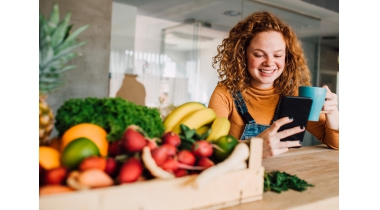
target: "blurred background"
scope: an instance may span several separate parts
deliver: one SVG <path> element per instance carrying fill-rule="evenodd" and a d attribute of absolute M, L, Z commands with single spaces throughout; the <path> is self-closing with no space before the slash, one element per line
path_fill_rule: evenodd
<path fill-rule="evenodd" d="M 78 37 L 89 43 L 79 49 L 83 56 L 72 61 L 79 67 L 67 73 L 68 84 L 60 91 L 49 96 L 48 101 L 55 111 L 66 100 L 70 98 L 97 97 L 112 97 L 119 96 L 131 101 L 151 107 L 158 107 L 164 116 L 174 107 L 189 101 L 197 101 L 207 105 L 212 92 L 218 81 L 218 73 L 212 67 L 212 57 L 216 55 L 218 46 L 227 35 L 229 31 L 236 23 L 257 10 L 267 10 L 282 18 L 294 28 L 301 41 L 308 60 L 314 86 L 328 85 L 331 90 L 339 95 L 339 0 L 333 0 L 112 0 L 83 0 L 79 1 L 71 0 L 40 0 L 40 11 L 46 15 L 50 13 L 54 1 L 58 3 L 62 14 L 70 11 L 76 28 L 89 23 L 91 27 Z M 304 144 L 309 145 L 319 143 L 314 137 L 307 133 Z"/>

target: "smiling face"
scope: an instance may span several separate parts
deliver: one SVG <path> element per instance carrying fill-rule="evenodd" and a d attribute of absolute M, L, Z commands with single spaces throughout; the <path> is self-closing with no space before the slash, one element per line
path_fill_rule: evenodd
<path fill-rule="evenodd" d="M 270 31 L 266 32 L 260 32 L 252 39 L 250 44 L 247 49 L 247 57 L 248 63 L 247 65 L 249 74 L 252 76 L 251 85 L 257 88 L 266 89 L 272 87 L 275 80 L 280 76 L 283 71 L 285 64 L 286 46 L 285 41 L 281 33 L 274 31 Z"/>

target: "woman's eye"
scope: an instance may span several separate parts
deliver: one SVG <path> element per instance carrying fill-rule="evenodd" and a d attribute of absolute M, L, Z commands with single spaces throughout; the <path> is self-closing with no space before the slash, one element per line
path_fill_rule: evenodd
<path fill-rule="evenodd" d="M 254 54 L 255 57 L 259 58 L 263 57 L 263 55 Z"/>

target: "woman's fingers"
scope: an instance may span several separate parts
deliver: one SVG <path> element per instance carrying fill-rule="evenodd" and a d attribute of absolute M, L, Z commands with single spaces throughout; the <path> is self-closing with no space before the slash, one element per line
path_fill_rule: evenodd
<path fill-rule="evenodd" d="M 303 126 L 302 130 L 300 126 L 298 126 L 296 127 L 291 128 L 278 132 L 278 135 L 279 139 L 280 139 L 290 136 L 294 134 L 299 133 L 305 130 L 305 127 Z"/>
<path fill-rule="evenodd" d="M 281 126 L 291 122 L 293 121 L 293 118 L 288 117 L 284 117 L 282 118 L 281 118 L 275 121 L 270 128 L 271 129 L 276 131 L 277 132 L 280 128 Z"/>
<path fill-rule="evenodd" d="M 322 111 L 321 113 L 326 114 L 331 112 L 337 109 L 338 102 L 336 94 L 331 92 L 332 91 L 328 88 L 329 87 L 325 85 L 321 87 L 328 89 L 327 90 L 326 95 L 326 101 L 325 101 L 323 106 Z"/>
<path fill-rule="evenodd" d="M 283 153 L 288 151 L 290 147 L 295 147 L 300 146 L 299 141 L 287 141 L 281 142 L 280 139 L 284 138 L 297 133 L 301 132 L 305 129 L 303 126 L 302 130 L 299 126 L 292 128 L 288 129 L 278 132 L 279 128 L 284 125 L 293 121 L 293 120 L 288 117 L 284 117 L 277 120 L 272 124 L 270 128 L 267 129 L 257 136 L 264 139 L 263 146 L 263 158 L 265 158 L 275 156 Z"/>
<path fill-rule="evenodd" d="M 286 152 L 290 149 L 286 148 L 281 148 L 279 149 L 275 149 L 271 150 L 263 151 L 263 153 L 262 157 L 265 158 L 272 157 Z"/>
<path fill-rule="evenodd" d="M 295 147 L 301 146 L 300 141 L 282 141 L 284 142 L 280 142 L 282 148 L 286 148 Z"/>

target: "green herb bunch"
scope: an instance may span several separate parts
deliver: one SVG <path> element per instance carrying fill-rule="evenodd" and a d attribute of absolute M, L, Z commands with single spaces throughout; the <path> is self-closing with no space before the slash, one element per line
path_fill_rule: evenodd
<path fill-rule="evenodd" d="M 283 191 L 288 191 L 286 190 L 291 189 L 302 192 L 308 188 L 306 187 L 311 187 L 315 186 L 306 182 L 306 181 L 299 178 L 295 175 L 291 175 L 285 172 L 281 172 L 276 170 L 276 171 L 269 172 L 265 172 L 264 177 L 264 192 L 270 191 L 274 191 L 275 192 L 280 193 Z"/>
<path fill-rule="evenodd" d="M 82 123 L 92 123 L 103 127 L 107 133 L 107 138 L 110 143 L 121 139 L 127 127 L 132 124 L 140 126 L 148 135 L 151 138 L 157 137 L 161 138 L 164 132 L 164 128 L 158 108 L 150 108 L 146 106 L 142 106 L 118 97 L 114 98 L 96 98 L 88 97 L 90 98 L 79 99 L 79 98 L 67 100 L 57 111 L 55 126 L 59 136 L 62 136 L 64 132 L 74 125 Z"/>

